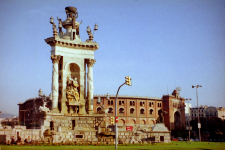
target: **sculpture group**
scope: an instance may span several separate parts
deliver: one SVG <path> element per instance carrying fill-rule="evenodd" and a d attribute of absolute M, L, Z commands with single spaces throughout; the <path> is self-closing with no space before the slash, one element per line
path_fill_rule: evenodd
<path fill-rule="evenodd" d="M 77 78 L 73 78 L 70 76 L 68 76 L 67 79 L 67 85 L 66 96 L 68 101 L 77 101 L 78 103 L 79 99 L 79 95 L 78 90 L 79 84 L 78 86 Z"/>

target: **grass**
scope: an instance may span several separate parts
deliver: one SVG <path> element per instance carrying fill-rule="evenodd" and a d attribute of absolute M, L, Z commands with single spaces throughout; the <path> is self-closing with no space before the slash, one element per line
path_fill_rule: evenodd
<path fill-rule="evenodd" d="M 223 149 L 225 150 L 225 142 L 193 142 L 189 143 L 179 141 L 177 142 L 173 141 L 172 143 L 164 143 L 148 144 L 144 144 L 132 145 L 128 144 L 127 147 L 124 143 L 124 145 L 118 145 L 118 150 L 123 149 L 127 149 L 131 150 L 136 149 L 142 150 L 147 149 L 164 149 L 168 150 L 179 149 L 185 150 L 186 149 L 200 150 L 203 149 L 207 150 L 212 149 Z M 22 146 L 14 145 L 9 146 L 5 145 L 1 145 L 0 148 L 0 150 L 35 150 L 39 149 L 44 150 L 85 150 L 93 149 L 104 150 L 111 150 L 115 149 L 115 146 L 114 145 L 108 146 L 107 145 L 103 146 L 96 146 L 92 145 L 86 146 L 80 146 L 76 145 L 70 146 L 69 145 L 65 146 L 34 146 L 20 145 Z"/>

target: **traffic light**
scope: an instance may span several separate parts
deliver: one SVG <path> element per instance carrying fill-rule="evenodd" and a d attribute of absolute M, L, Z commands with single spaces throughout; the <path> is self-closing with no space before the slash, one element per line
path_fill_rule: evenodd
<path fill-rule="evenodd" d="M 130 76 L 129 76 L 125 77 L 126 86 L 127 85 L 131 86 L 131 80 Z"/>
<path fill-rule="evenodd" d="M 110 123 L 114 125 L 115 123 L 114 117 L 110 117 Z"/>

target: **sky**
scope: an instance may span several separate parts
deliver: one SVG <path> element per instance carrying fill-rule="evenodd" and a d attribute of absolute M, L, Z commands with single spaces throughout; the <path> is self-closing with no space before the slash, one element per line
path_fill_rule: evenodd
<path fill-rule="evenodd" d="M 198 90 L 198 99 L 199 105 L 205 105 L 218 107 L 220 106 L 225 107 L 225 0 L 108 0 L 46 0 L 0 0 L 0 27 L 1 31 L 0 40 L 0 111 L 18 115 L 18 102 L 24 102 L 30 98 L 38 97 L 38 90 L 42 89 L 44 94 L 48 95 L 51 93 L 52 71 L 52 62 L 50 58 L 50 53 L 51 47 L 43 40 L 52 36 L 52 26 L 49 22 L 51 15 L 54 19 L 54 23 L 58 24 L 57 17 L 66 20 L 65 7 L 70 6 L 77 7 L 78 15 L 77 21 L 82 23 L 80 26 L 80 35 L 82 42 L 89 38 L 86 32 L 87 25 L 93 30 L 95 22 L 99 28 L 94 34 L 94 40 L 100 45 L 99 49 L 95 51 L 95 56 L 96 62 L 93 69 L 94 73 L 94 94 L 106 94 L 115 95 L 119 86 L 124 83 L 126 75 L 132 77 L 132 86 L 124 86 L 119 90 L 119 95 L 125 95 L 157 97 L 161 98 L 164 95 L 171 94 L 176 87 L 181 87 L 180 96 L 185 98 L 191 98 L 192 107 L 197 107 L 196 89 L 192 89 L 192 85 L 203 85 Z"/>

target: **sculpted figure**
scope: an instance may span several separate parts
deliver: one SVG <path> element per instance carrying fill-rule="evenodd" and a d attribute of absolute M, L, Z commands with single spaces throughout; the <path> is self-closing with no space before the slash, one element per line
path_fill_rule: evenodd
<path fill-rule="evenodd" d="M 163 114 L 167 114 L 167 112 L 162 110 L 161 108 L 160 110 L 158 110 L 159 117 L 157 118 L 156 122 L 159 123 L 164 123 L 164 118 Z"/>
<path fill-rule="evenodd" d="M 70 101 L 74 101 L 72 100 L 79 101 L 79 96 L 78 89 L 76 89 L 80 86 L 79 85 L 77 81 L 77 78 L 74 78 L 74 79 L 70 76 L 68 76 L 67 85 L 67 90 L 66 95 L 67 93 L 67 99 Z"/>

